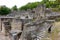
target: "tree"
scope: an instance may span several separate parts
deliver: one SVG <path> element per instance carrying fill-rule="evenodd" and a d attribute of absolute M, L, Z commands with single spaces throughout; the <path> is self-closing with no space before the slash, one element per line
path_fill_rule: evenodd
<path fill-rule="evenodd" d="M 60 4 L 60 0 L 56 0 L 56 2 Z"/>
<path fill-rule="evenodd" d="M 43 3 L 45 3 L 49 2 L 49 0 L 42 0 Z"/>
<path fill-rule="evenodd" d="M 4 6 L 1 6 L 0 9 L 0 15 L 6 15 L 10 13 L 11 11 L 8 7 Z"/>
<path fill-rule="evenodd" d="M 18 9 L 16 5 L 12 7 L 12 10 L 17 11 Z"/>
<path fill-rule="evenodd" d="M 37 2 L 29 3 L 25 5 L 18 9 L 20 10 L 24 10 L 36 8 L 37 6 L 41 4 L 45 4 L 46 6 L 46 8 L 56 8 L 60 9 L 60 5 L 59 7 L 60 3 L 60 0 L 42 0 L 41 2 Z"/>
<path fill-rule="evenodd" d="M 33 3 L 29 3 L 25 5 L 18 9 L 20 10 L 24 10 L 36 8 L 40 3 L 41 2 L 35 2 Z"/>

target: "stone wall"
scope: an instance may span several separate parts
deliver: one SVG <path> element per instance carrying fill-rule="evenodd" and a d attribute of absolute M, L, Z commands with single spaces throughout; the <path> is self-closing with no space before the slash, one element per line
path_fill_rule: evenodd
<path fill-rule="evenodd" d="M 22 22 L 19 20 L 13 19 L 11 24 L 12 28 L 12 30 L 17 29 L 17 30 L 21 30 L 21 28 Z"/>

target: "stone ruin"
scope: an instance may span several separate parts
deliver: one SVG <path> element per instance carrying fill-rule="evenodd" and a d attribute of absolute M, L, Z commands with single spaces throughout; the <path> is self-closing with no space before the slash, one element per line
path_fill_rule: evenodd
<path fill-rule="evenodd" d="M 25 24 L 24 29 L 22 33 L 22 40 L 41 40 L 44 36 L 45 38 L 45 34 L 44 34 L 47 30 L 49 33 L 49 28 L 51 27 L 50 31 L 51 30 L 50 32 L 54 31 L 52 29 L 54 26 L 54 24 L 51 24 L 55 22 L 54 20 L 44 20 L 42 21 L 40 20 L 38 21 Z"/>
<path fill-rule="evenodd" d="M 38 7 L 33 9 L 34 10 L 30 10 L 30 9 L 26 11 L 16 11 L 10 12 L 12 13 L 5 16 L 0 16 L 0 31 L 5 35 L 9 36 L 10 38 L 10 40 L 36 40 L 41 38 L 44 37 L 45 34 L 43 33 L 47 30 L 48 32 L 49 27 L 54 24 L 51 23 L 54 23 L 54 20 L 49 20 L 47 15 L 46 17 L 45 9 L 46 11 L 45 5 L 39 5 Z M 44 32 L 44 30 L 45 30 L 45 31 Z"/>

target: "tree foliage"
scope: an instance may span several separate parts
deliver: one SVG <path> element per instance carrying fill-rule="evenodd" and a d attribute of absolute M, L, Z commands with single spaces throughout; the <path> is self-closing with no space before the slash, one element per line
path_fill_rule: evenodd
<path fill-rule="evenodd" d="M 23 6 L 20 8 L 18 9 L 23 10 L 32 9 L 37 7 L 40 3 L 41 2 L 35 2 L 33 3 L 28 3 L 27 5 Z"/>
<path fill-rule="evenodd" d="M 5 15 L 9 14 L 11 10 L 7 7 L 5 6 L 0 6 L 0 15 Z"/>
<path fill-rule="evenodd" d="M 12 10 L 17 11 L 18 9 L 16 5 L 12 7 Z"/>
<path fill-rule="evenodd" d="M 46 7 L 49 8 L 59 8 L 60 10 L 60 0 L 43 0 L 40 2 L 29 3 L 25 5 L 18 9 L 23 10 L 32 9 L 37 7 L 38 5 L 42 4 L 46 4 Z"/>

